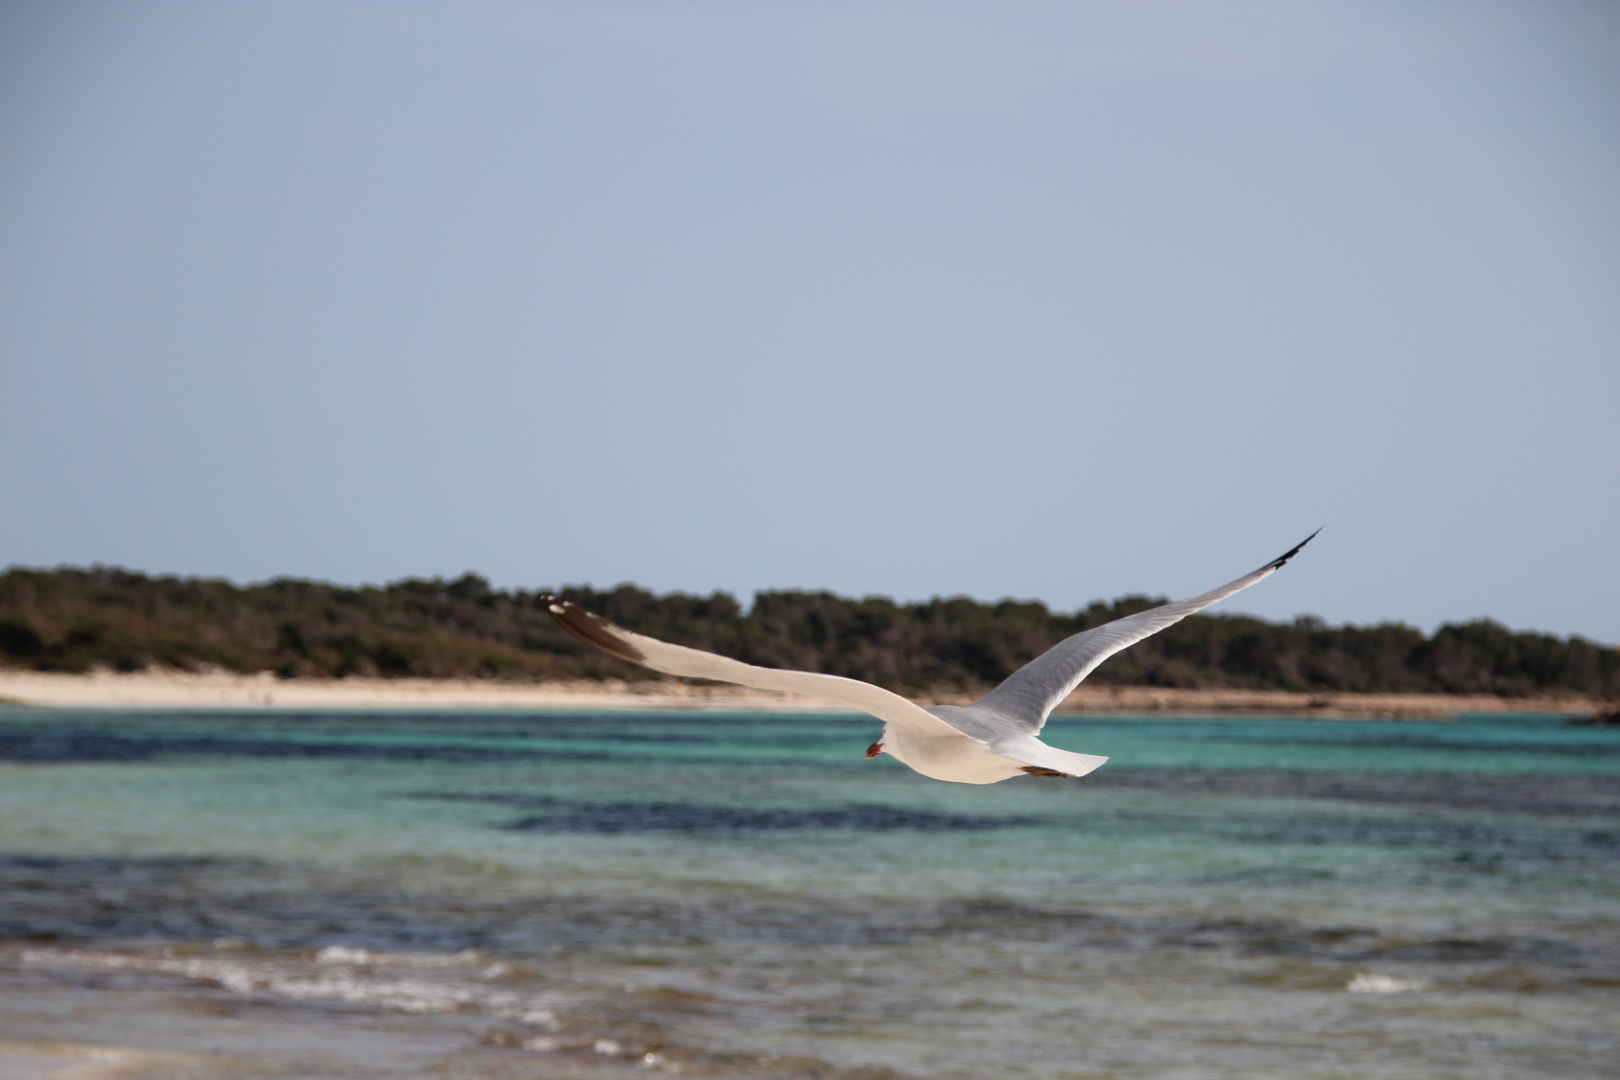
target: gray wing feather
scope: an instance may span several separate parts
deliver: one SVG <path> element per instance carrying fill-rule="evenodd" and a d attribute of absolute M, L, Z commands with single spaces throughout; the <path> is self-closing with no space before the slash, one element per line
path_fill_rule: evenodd
<path fill-rule="evenodd" d="M 1040 731 L 1050 713 L 1099 665 L 1110 656 L 1215 603 L 1265 579 L 1292 559 L 1318 533 L 1314 533 L 1283 555 L 1244 577 L 1205 593 L 1125 617 L 1069 637 L 1013 674 L 970 709 L 989 713 L 1016 728 L 1034 734 Z"/>

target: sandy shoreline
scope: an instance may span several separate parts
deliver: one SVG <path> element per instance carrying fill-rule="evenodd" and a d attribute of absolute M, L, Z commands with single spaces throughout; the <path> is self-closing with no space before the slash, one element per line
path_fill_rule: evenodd
<path fill-rule="evenodd" d="M 68 674 L 0 669 L 0 704 L 50 707 L 507 708 L 667 709 L 672 708 L 715 708 L 850 711 L 844 706 L 808 697 L 779 695 L 726 686 L 693 686 L 672 681 L 519 683 L 484 680 L 366 679 L 278 679 L 273 674 L 194 673 L 174 671 Z M 1145 687 L 1080 687 L 1059 709 L 1066 712 L 1211 714 L 1232 713 L 1444 720 L 1463 712 L 1591 713 L 1600 706 L 1595 700 L 1573 697 L 1503 698 L 1481 695 L 1303 693 L 1233 690 L 1181 690 Z M 965 703 L 972 698 L 937 695 L 920 699 L 924 704 Z"/>

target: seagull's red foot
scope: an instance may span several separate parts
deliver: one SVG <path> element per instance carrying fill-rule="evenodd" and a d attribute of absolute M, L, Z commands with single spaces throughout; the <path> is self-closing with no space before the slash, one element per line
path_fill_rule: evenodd
<path fill-rule="evenodd" d="M 870 745 L 866 752 L 865 758 L 869 759 L 883 752 L 883 743 L 879 741 Z"/>
<path fill-rule="evenodd" d="M 1069 774 L 1037 766 L 1024 766 L 1021 771 L 1032 776 L 1043 777 L 1066 778 Z"/>

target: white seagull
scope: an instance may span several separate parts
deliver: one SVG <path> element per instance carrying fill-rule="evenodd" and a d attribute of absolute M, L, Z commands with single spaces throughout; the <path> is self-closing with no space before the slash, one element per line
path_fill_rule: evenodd
<path fill-rule="evenodd" d="M 1287 563 L 1314 537 L 1315 533 L 1286 553 L 1249 574 L 1214 590 L 1124 617 L 1067 638 L 1018 670 L 983 698 L 968 707 L 941 705 L 927 708 L 865 681 L 827 674 L 767 668 L 630 632 L 554 595 L 541 598 L 562 628 L 583 642 L 610 655 L 669 675 L 726 682 L 758 689 L 818 697 L 860 709 L 884 721 L 883 737 L 868 748 L 867 758 L 887 752 L 917 772 L 938 780 L 987 785 L 1022 774 L 1041 776 L 1084 776 L 1104 764 L 1108 757 L 1074 753 L 1049 746 L 1037 738 L 1049 715 L 1104 659 L 1229 596 L 1260 582 Z"/>

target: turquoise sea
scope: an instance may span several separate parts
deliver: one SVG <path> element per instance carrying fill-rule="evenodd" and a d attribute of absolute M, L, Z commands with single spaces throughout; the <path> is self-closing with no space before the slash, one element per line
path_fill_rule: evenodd
<path fill-rule="evenodd" d="M 869 717 L 741 712 L 107 711 L 0 709 L 0 1050 L 116 1062 L 119 1077 L 475 1078 L 680 1076 L 776 1078 L 1323 1078 L 1609 1078 L 1620 1061 L 1620 732 L 1536 716 L 1478 716 L 1442 723 L 1270 719 L 1058 718 L 1046 730 L 1052 744 L 1114 759 L 1084 780 L 1019 779 L 986 788 L 940 783 L 862 753 L 880 729 Z"/>

